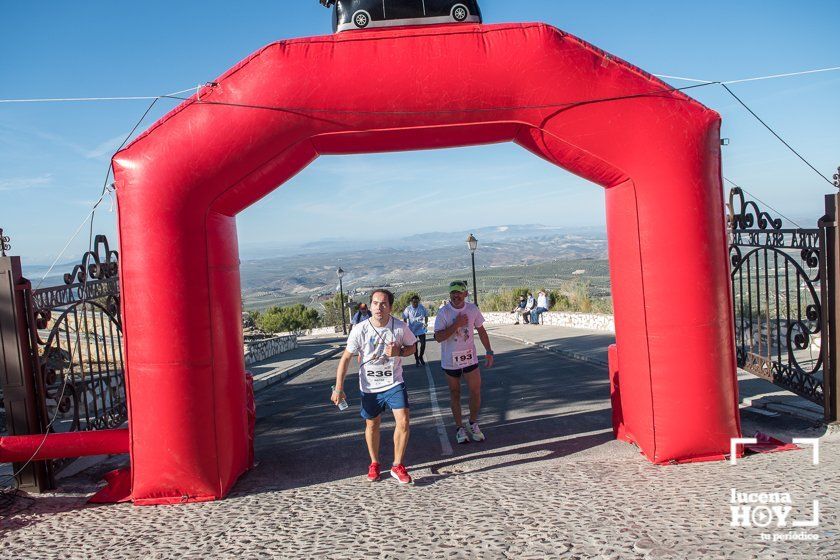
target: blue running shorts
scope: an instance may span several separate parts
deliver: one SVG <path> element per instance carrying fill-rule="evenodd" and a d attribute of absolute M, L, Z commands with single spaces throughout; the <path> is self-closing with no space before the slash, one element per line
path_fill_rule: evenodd
<path fill-rule="evenodd" d="M 366 419 L 374 419 L 379 416 L 382 412 L 389 409 L 393 410 L 409 408 L 409 402 L 407 390 L 404 383 L 402 383 L 394 387 L 385 391 L 377 393 L 362 393 L 361 402 L 361 416 Z"/>

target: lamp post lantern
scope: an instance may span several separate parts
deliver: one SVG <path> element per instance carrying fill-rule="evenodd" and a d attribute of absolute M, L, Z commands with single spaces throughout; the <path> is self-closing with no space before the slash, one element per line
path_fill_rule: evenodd
<path fill-rule="evenodd" d="M 340 311 L 342 319 L 342 331 L 345 336 L 347 334 L 346 323 L 346 319 L 344 313 L 344 306 L 345 308 L 343 289 L 343 283 L 342 279 L 346 272 L 340 267 L 336 271 L 337 275 L 339 279 L 339 283 L 341 303 L 341 307 Z"/>
<path fill-rule="evenodd" d="M 474 304 L 478 307 L 478 301 L 477 288 L 475 266 L 475 253 L 478 244 L 478 240 L 471 233 L 466 241 L 471 254 L 472 271 L 473 283 L 473 294 Z"/>

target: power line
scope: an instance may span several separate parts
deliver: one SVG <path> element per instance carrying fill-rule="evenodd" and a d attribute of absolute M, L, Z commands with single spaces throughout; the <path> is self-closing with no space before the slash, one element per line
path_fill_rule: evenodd
<path fill-rule="evenodd" d="M 100 197 L 93 205 L 90 211 L 69 239 L 64 246 L 34 289 L 37 290 L 42 284 L 56 265 L 72 242 L 84 226 L 87 221 L 90 220 L 89 245 L 88 251 L 92 251 L 93 247 L 93 233 L 95 214 L 98 207 L 109 193 L 108 182 L 112 169 L 112 164 L 109 162 L 104 183 Z M 115 152 L 119 152 L 126 144 L 157 102 L 159 98 L 153 98 L 151 103 Z"/>
<path fill-rule="evenodd" d="M 836 185 L 818 170 L 777 133 L 766 123 L 751 109 L 729 88 L 724 84 L 720 85 L 734 98 L 769 131 L 803 162 L 828 183 L 834 187 L 836 187 Z"/>
<path fill-rule="evenodd" d="M 142 100 L 155 100 L 169 96 L 177 95 L 196 90 L 196 87 L 190 88 L 167 94 L 154 96 L 129 96 L 107 97 L 72 97 L 50 98 L 32 98 L 10 99 L 0 99 L 0 103 L 50 103 L 73 102 L 88 102 L 111 101 Z"/>
<path fill-rule="evenodd" d="M 809 167 L 832 186 L 836 186 L 768 125 L 724 84 L 719 82 L 703 82 L 698 80 L 698 83 L 680 88 L 672 88 L 644 93 L 563 103 L 502 107 L 467 109 L 454 109 L 403 111 L 356 110 L 328 109 L 256 105 L 240 103 L 213 101 L 206 101 L 196 97 L 194 104 L 213 105 L 298 113 L 362 114 L 388 114 L 403 115 L 426 114 L 471 113 L 490 112 L 519 109 L 559 109 L 595 103 L 659 95 L 676 91 L 681 91 L 719 84 L 792 152 Z M 186 101 L 186 98 L 170 97 Z"/>
<path fill-rule="evenodd" d="M 61 258 L 69 246 L 73 241 L 84 226 L 87 221 L 92 217 L 95 212 L 96 206 L 101 202 L 102 198 L 101 196 L 100 198 L 94 205 L 94 206 L 70 237 L 64 246 L 58 254 L 34 289 L 35 290 L 39 289 L 41 285 L 45 280 Z"/>
<path fill-rule="evenodd" d="M 711 83 L 721 83 L 717 81 L 699 79 L 684 77 L 661 74 L 651 74 L 657 78 L 666 79 L 674 79 L 684 81 L 713 84 Z"/>
<path fill-rule="evenodd" d="M 772 79 L 818 73 L 840 70 L 840 66 L 833 67 L 818 69 L 780 74 L 734 80 L 720 82 L 723 84 L 732 84 L 739 83 Z"/>
<path fill-rule="evenodd" d="M 634 98 L 719 84 L 769 131 L 811 169 L 832 186 L 837 186 L 818 170 L 776 132 L 739 98 L 726 84 L 731 84 L 773 79 L 840 70 L 840 66 L 725 81 L 713 81 L 661 74 L 653 74 L 660 78 L 697 82 L 693 85 L 680 88 L 674 88 L 647 93 L 575 102 L 543 105 L 470 109 L 407 111 L 368 111 L 269 106 L 209 101 L 202 101 L 198 95 L 201 86 L 196 87 L 196 103 L 208 105 L 218 105 L 288 112 L 347 114 L 395 114 L 400 115 L 423 114 L 463 113 L 488 112 L 515 109 L 541 109 L 567 107 L 600 102 Z M 190 88 L 173 93 L 155 96 L 99 97 L 77 98 L 10 99 L 0 100 L 1 103 L 54 102 L 83 101 L 136 100 L 152 100 L 152 103 L 129 137 L 159 99 L 176 99 L 182 101 L 189 100 L 177 95 L 194 90 Z M 107 191 L 107 181 L 111 170 L 110 166 L 102 191 L 103 198 Z M 102 200 L 101 196 L 94 206 L 94 211 Z M 128 137 L 119 148 L 124 146 Z M 91 219 L 91 231 L 93 226 Z"/>
<path fill-rule="evenodd" d="M 117 101 L 142 100 L 151 100 L 174 96 L 198 89 L 193 87 L 167 94 L 155 96 L 123 96 L 75 97 L 35 98 L 0 99 L 0 103 L 47 103 L 80 102 Z M 666 79 L 673 79 L 708 84 L 731 84 L 782 78 L 840 70 L 840 66 L 831 67 L 794 72 L 724 81 L 716 80 L 708 80 L 662 74 L 651 74 L 659 78 Z"/>
<path fill-rule="evenodd" d="M 833 67 L 788 73 L 763 76 L 736 80 L 714 82 L 692 78 L 654 74 L 656 76 L 661 78 L 672 79 L 696 82 L 700 85 L 719 84 L 742 106 L 782 143 L 802 161 L 828 183 L 835 187 L 840 188 L 818 170 L 763 120 L 742 100 L 726 85 L 732 84 L 794 76 L 824 72 L 840 70 L 840 66 Z"/>
<path fill-rule="evenodd" d="M 108 181 L 113 169 L 110 159 L 107 169 L 102 191 L 100 197 L 94 205 L 90 219 L 89 242 L 89 251 L 92 251 L 93 247 L 95 211 L 104 198 L 109 193 L 108 186 Z M 128 134 L 120 145 L 115 151 L 115 153 L 119 152 L 128 142 L 137 129 L 141 124 L 160 98 L 154 98 L 143 114 Z"/>
<path fill-rule="evenodd" d="M 776 209 L 769 204 L 760 199 L 755 195 L 726 177 L 723 177 L 724 180 L 737 188 L 741 189 L 742 191 L 750 196 L 754 199 L 775 212 L 781 217 L 788 221 L 797 227 L 797 228 L 804 229 L 803 227 L 792 219 L 786 216 Z"/>
<path fill-rule="evenodd" d="M 774 79 L 826 72 L 840 70 L 840 66 L 831 67 L 786 73 L 769 75 L 740 79 L 723 81 L 719 80 L 705 80 L 693 78 L 667 75 L 663 74 L 652 74 L 656 77 L 666 79 L 673 79 L 685 81 L 705 83 L 731 84 Z"/>
<path fill-rule="evenodd" d="M 143 100 L 155 99 L 159 96 L 127 96 L 123 97 L 92 97 L 70 98 L 44 98 L 4 99 L 0 100 L 0 103 L 48 103 L 71 102 L 85 102 L 108 101 Z"/>

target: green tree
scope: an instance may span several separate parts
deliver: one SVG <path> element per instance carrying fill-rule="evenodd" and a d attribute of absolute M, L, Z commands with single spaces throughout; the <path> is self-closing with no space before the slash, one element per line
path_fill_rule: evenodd
<path fill-rule="evenodd" d="M 568 311 L 572 310 L 572 303 L 568 295 L 562 293 L 556 290 L 553 290 L 548 293 L 549 301 L 554 311 Z"/>
<path fill-rule="evenodd" d="M 494 292 L 482 297 L 480 304 L 482 310 L 491 312 L 494 311 L 509 311 L 513 308 L 507 308 L 506 304 L 507 298 L 505 294 L 500 292 Z"/>
<path fill-rule="evenodd" d="M 520 296 L 527 298 L 527 294 L 532 291 L 527 287 L 519 287 L 508 290 L 501 290 L 484 296 L 481 302 L 481 308 L 486 311 L 509 312 L 513 310 L 518 304 Z"/>
<path fill-rule="evenodd" d="M 613 314 L 613 308 L 612 301 L 611 297 L 601 297 L 603 298 L 598 298 L 593 301 L 593 312 L 605 314 Z"/>
<path fill-rule="evenodd" d="M 280 332 L 300 332 L 304 330 L 315 328 L 319 325 L 320 319 L 317 310 L 308 308 L 301 304 L 298 304 L 287 307 L 274 306 L 268 309 L 255 320 L 259 328 L 264 331 L 273 333 Z"/>
<path fill-rule="evenodd" d="M 571 294 L 571 301 L 573 310 L 585 313 L 589 313 L 592 312 L 593 302 L 589 292 L 589 285 L 582 282 L 577 282 L 572 285 Z"/>
<path fill-rule="evenodd" d="M 342 317 L 341 294 L 337 293 L 328 300 L 323 302 L 324 312 L 321 323 L 326 326 L 338 326 L 342 325 Z M 345 315 L 345 320 L 349 324 L 348 312 L 345 308 L 343 312 Z M 344 301 L 347 302 L 347 297 L 345 296 Z"/>
<path fill-rule="evenodd" d="M 511 298 L 510 302 L 511 308 L 516 305 L 518 305 L 519 297 L 525 297 L 527 300 L 528 293 L 531 291 L 530 288 L 522 286 L 523 287 L 518 287 L 511 290 Z"/>
<path fill-rule="evenodd" d="M 395 297 L 394 303 L 392 307 L 392 315 L 396 317 L 401 319 L 403 310 L 409 305 L 411 298 L 415 296 L 419 298 L 421 296 L 415 291 L 409 291 L 401 294 Z"/>

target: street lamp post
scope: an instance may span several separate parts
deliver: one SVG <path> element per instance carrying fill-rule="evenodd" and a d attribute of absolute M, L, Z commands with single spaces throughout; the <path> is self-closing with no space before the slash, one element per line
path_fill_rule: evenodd
<path fill-rule="evenodd" d="M 347 333 L 346 324 L 346 319 L 344 313 L 344 304 L 343 283 L 342 279 L 346 272 L 340 267 L 339 267 L 336 272 L 339 279 L 339 285 L 341 297 L 341 309 L 340 309 L 342 320 L 342 330 L 344 335 L 348 334 Z"/>
<path fill-rule="evenodd" d="M 471 254 L 472 269 L 473 285 L 473 294 L 474 304 L 478 307 L 478 301 L 477 288 L 475 266 L 475 253 L 477 246 L 478 242 L 471 232 L 466 241 Z"/>

